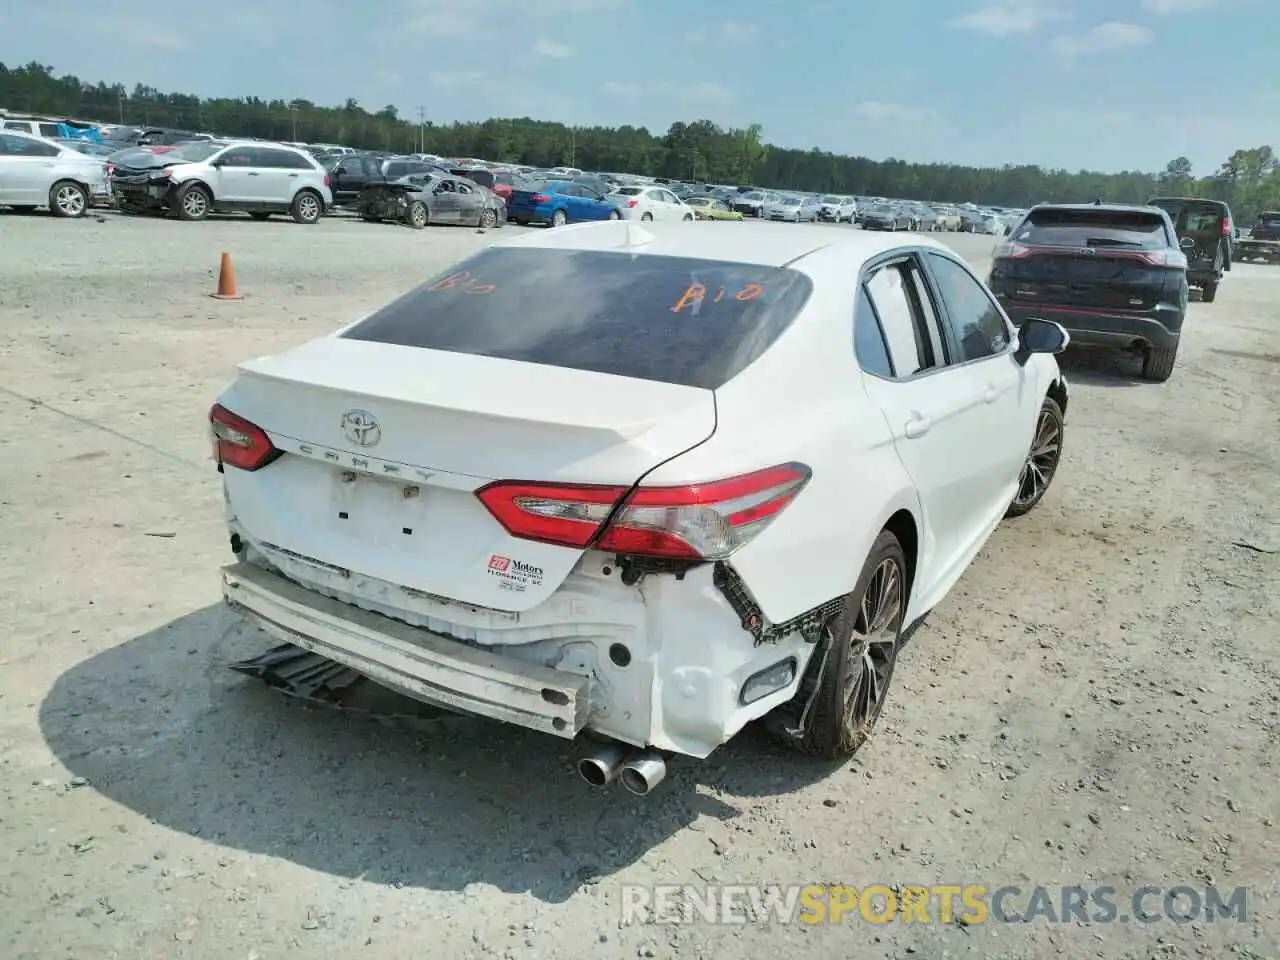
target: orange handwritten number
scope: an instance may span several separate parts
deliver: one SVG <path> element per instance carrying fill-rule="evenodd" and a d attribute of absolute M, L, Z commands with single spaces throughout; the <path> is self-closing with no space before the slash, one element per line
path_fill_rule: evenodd
<path fill-rule="evenodd" d="M 442 279 L 433 285 L 428 289 L 432 292 L 440 292 L 450 289 L 459 283 L 466 281 L 471 279 L 471 274 L 467 271 L 461 271 Z"/>
<path fill-rule="evenodd" d="M 736 295 L 736 299 L 741 302 L 748 302 L 759 298 L 764 293 L 764 289 L 760 284 L 754 283 L 749 283 Z"/>
<path fill-rule="evenodd" d="M 671 308 L 672 312 L 678 314 L 687 308 L 694 307 L 701 303 L 706 293 L 706 289 L 705 285 L 695 283 L 688 286 L 686 290 L 679 299 L 673 308 Z"/>

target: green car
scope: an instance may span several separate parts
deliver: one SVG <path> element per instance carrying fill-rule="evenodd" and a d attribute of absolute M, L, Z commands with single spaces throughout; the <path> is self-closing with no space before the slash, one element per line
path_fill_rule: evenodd
<path fill-rule="evenodd" d="M 1190 285 L 1200 289 L 1202 302 L 1212 302 L 1225 272 L 1231 270 L 1233 241 L 1235 230 L 1230 209 L 1225 202 L 1204 198 L 1181 198 L 1157 197 L 1148 201 L 1148 205 L 1163 209 L 1173 222 L 1180 246 L 1188 261 L 1187 277 Z"/>
<path fill-rule="evenodd" d="M 686 199 L 684 203 L 693 209 L 696 219 L 701 220 L 711 220 L 744 221 L 744 214 L 733 210 L 722 200 L 712 197 L 695 197 Z"/>

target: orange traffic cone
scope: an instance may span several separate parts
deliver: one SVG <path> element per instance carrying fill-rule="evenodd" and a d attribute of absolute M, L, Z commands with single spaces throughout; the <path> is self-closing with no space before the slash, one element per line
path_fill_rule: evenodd
<path fill-rule="evenodd" d="M 229 252 L 223 252 L 221 256 L 220 267 L 216 292 L 210 294 L 213 298 L 223 300 L 238 300 L 243 298 L 238 292 L 234 269 Z"/>

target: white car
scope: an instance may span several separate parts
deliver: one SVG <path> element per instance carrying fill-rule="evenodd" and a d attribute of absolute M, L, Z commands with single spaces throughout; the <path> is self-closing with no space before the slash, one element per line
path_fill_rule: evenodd
<path fill-rule="evenodd" d="M 90 208 L 93 197 L 105 195 L 107 190 L 106 163 L 102 159 L 91 157 L 45 138 L 10 130 L 0 131 L 0 204 L 24 212 L 34 211 L 39 207 L 48 207 L 55 216 L 67 218 L 82 217 Z"/>
<path fill-rule="evenodd" d="M 1068 392 L 1054 356 L 1069 340 L 1059 324 L 1033 319 L 1016 332 L 985 286 L 953 252 L 927 238 L 809 228 L 756 232 L 607 221 L 530 234 L 489 247 L 351 326 L 282 353 L 244 363 L 210 413 L 235 562 L 222 569 L 226 601 L 303 657 L 321 656 L 420 700 L 569 738 L 588 730 L 610 742 L 581 761 L 584 778 L 646 794 L 663 778 L 669 753 L 704 758 L 753 720 L 764 718 L 784 741 L 827 758 L 851 754 L 866 739 L 884 704 L 903 630 L 945 598 L 1002 518 L 1032 510 L 1058 469 Z"/>
<path fill-rule="evenodd" d="M 853 224 L 857 211 L 856 202 L 853 197 L 834 195 L 826 195 L 822 200 L 820 219 L 837 223 L 847 222 Z"/>
<path fill-rule="evenodd" d="M 695 221 L 695 211 L 673 192 L 660 185 L 646 186 L 623 186 L 607 197 L 618 207 L 623 219 L 630 220 L 669 222 Z"/>
<path fill-rule="evenodd" d="M 216 212 L 244 212 L 263 220 L 274 214 L 287 213 L 298 223 L 313 224 L 334 204 L 329 174 L 313 156 L 302 150 L 276 143 L 252 142 L 199 141 L 182 144 L 175 150 L 158 155 L 139 150 L 115 163 L 110 184 L 118 205 L 126 212 L 149 208 L 174 211 L 183 220 L 202 220 Z"/>

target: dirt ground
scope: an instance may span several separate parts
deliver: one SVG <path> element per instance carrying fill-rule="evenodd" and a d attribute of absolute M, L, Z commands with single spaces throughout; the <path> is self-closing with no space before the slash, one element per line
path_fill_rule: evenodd
<path fill-rule="evenodd" d="M 781 751 L 751 730 L 703 763 L 681 763 L 651 798 L 591 791 L 572 770 L 573 750 L 555 740 L 468 720 L 403 731 L 288 701 L 224 666 L 268 644 L 221 608 L 217 567 L 228 560 L 218 477 L 207 457 L 206 410 L 238 361 L 294 344 L 349 321 L 496 236 L 461 228 L 406 229 L 332 218 L 315 227 L 234 219 L 191 224 L 95 216 L 79 222 L 0 215 L 0 596 L 6 629 L 0 647 L 0 957 L 66 960 L 323 957 L 420 958 L 1090 958 L 1275 958 L 1280 940 L 1280 497 L 1280 268 L 1239 266 L 1211 305 L 1193 304 L 1179 365 L 1167 385 L 1138 383 L 1128 362 L 1068 354 L 1062 361 L 1073 387 L 1064 464 L 1038 511 L 1002 527 L 956 589 L 906 647 L 879 734 L 853 762 L 830 768 Z M 620 926 L 620 885 L 664 882 L 1037 885 L 1136 886 L 1249 887 L 1246 922 L 975 925 Z M 211 301 L 220 251 L 232 252 L 243 301 Z M 991 238 L 947 238 L 982 270 Z"/>

